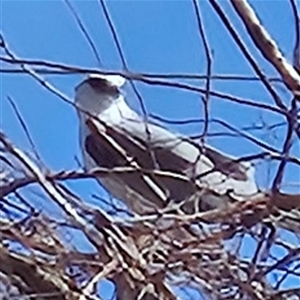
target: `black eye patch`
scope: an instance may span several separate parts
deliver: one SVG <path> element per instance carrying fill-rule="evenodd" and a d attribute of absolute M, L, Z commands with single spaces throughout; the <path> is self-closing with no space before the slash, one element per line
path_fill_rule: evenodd
<path fill-rule="evenodd" d="M 90 78 L 85 81 L 92 87 L 92 88 L 102 93 L 113 95 L 115 95 L 119 93 L 119 91 L 117 87 L 116 86 L 112 86 L 107 80 L 100 78 Z"/>

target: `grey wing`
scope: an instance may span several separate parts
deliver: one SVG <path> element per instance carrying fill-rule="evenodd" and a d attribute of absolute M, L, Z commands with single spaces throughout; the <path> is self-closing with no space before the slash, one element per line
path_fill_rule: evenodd
<path fill-rule="evenodd" d="M 215 151 L 208 148 L 206 150 L 212 159 L 209 159 L 207 154 L 202 154 L 201 149 L 189 141 L 176 135 L 165 129 L 153 124 L 148 124 L 149 134 L 146 133 L 144 123 L 136 120 L 127 120 L 115 126 L 106 126 L 106 134 L 111 138 L 129 155 L 131 160 L 135 161 L 141 168 L 149 170 L 159 169 L 163 171 L 171 172 L 189 177 L 195 177 L 205 173 L 208 173 L 201 179 L 205 187 L 219 194 L 225 194 L 229 190 L 233 190 L 235 184 L 240 186 L 239 191 L 247 189 L 248 195 L 251 189 L 255 189 L 255 185 L 248 176 L 248 173 L 242 168 L 241 164 L 235 162 L 229 158 L 224 156 L 224 165 L 226 168 L 221 173 L 223 155 Z M 149 174 L 146 176 L 140 172 L 123 174 L 121 180 L 130 189 L 156 205 L 156 207 L 160 208 L 164 207 L 169 199 L 177 202 L 185 200 L 195 193 L 195 187 L 191 181 L 181 179 L 171 176 L 160 176 L 156 174 Z M 128 159 L 113 146 L 103 135 L 96 133 L 92 133 L 86 138 L 85 147 L 87 152 L 99 166 L 110 168 L 130 165 Z M 156 187 L 163 192 L 164 196 L 157 191 Z M 242 180 L 236 180 L 238 176 Z M 215 200 L 210 197 L 209 201 Z"/>
<path fill-rule="evenodd" d="M 126 201 L 126 189 L 130 189 L 129 190 L 154 204 L 158 208 L 162 208 L 166 206 L 169 200 L 181 201 L 188 196 L 195 192 L 195 188 L 188 178 L 181 178 L 156 174 L 151 173 L 151 170 L 155 170 L 155 164 L 150 153 L 147 149 L 146 145 L 138 142 L 135 138 L 131 138 L 123 132 L 108 126 L 106 129 L 106 134 L 123 149 L 128 156 L 125 155 L 106 139 L 105 135 L 100 133 L 91 133 L 86 137 L 84 146 L 86 151 L 98 166 L 104 167 L 110 169 L 117 167 L 127 167 L 131 166 L 134 160 L 141 169 L 150 170 L 146 173 L 138 170 L 134 172 L 130 172 L 118 173 L 118 178 L 126 188 L 116 196 L 122 200 Z M 177 163 L 174 164 L 170 162 L 167 164 L 164 159 L 165 154 L 160 151 L 154 153 L 159 159 L 160 165 L 164 167 L 163 171 L 170 171 L 184 174 L 180 170 L 184 170 L 188 162 L 182 159 L 178 159 Z M 115 186 L 111 185 L 111 191 L 113 195 Z M 176 161 L 176 156 L 172 154 L 171 155 Z"/>
<path fill-rule="evenodd" d="M 235 199 L 241 199 L 247 196 L 256 194 L 258 190 L 254 177 L 254 167 L 249 163 L 236 161 L 232 158 L 210 147 L 205 146 L 201 147 L 187 138 L 173 133 L 164 128 L 154 124 L 148 123 L 148 135 L 144 123 L 139 120 L 125 120 L 119 124 L 120 131 L 123 131 L 128 136 L 135 137 L 143 147 L 145 149 L 149 148 L 153 151 L 155 158 L 162 170 L 169 170 L 186 174 L 189 178 L 199 178 L 202 183 L 209 189 L 221 195 L 226 194 L 230 191 Z"/>

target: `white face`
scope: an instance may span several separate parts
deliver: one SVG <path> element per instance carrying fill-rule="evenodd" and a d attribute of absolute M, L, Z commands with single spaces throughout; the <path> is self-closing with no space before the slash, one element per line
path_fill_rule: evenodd
<path fill-rule="evenodd" d="M 77 86 L 75 90 L 76 91 L 75 100 L 76 105 L 83 109 L 84 111 L 88 111 L 92 114 L 97 114 L 103 111 L 109 107 L 112 103 L 119 99 L 121 93 L 119 88 L 125 83 L 125 78 L 117 75 L 106 75 L 108 76 L 100 75 L 91 75 Z"/>

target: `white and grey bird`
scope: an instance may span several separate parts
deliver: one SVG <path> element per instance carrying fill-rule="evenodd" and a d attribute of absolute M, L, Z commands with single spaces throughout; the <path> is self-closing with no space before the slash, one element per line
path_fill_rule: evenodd
<path fill-rule="evenodd" d="M 89 76 L 76 87 L 75 101 L 80 122 L 80 141 L 85 167 L 87 171 L 100 167 L 111 169 L 121 167 L 135 166 L 135 171 L 121 172 L 113 172 L 99 178 L 103 186 L 115 197 L 125 202 L 132 211 L 139 214 L 150 213 L 165 208 L 171 204 L 181 203 L 186 211 L 193 209 L 205 210 L 225 206 L 229 201 L 244 200 L 259 192 L 254 177 L 254 167 L 249 163 L 236 161 L 232 158 L 208 146 L 201 147 L 187 137 L 172 132 L 158 125 L 146 121 L 127 105 L 123 92 L 121 88 L 125 83 L 125 78 L 117 75 L 98 75 L 94 74 Z"/>

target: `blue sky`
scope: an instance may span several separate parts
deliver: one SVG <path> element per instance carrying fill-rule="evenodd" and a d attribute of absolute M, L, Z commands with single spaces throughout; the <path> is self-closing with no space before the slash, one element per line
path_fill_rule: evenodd
<path fill-rule="evenodd" d="M 130 69 L 136 71 L 173 73 L 198 73 L 205 74 L 205 58 L 202 44 L 197 31 L 193 8 L 189 1 L 108 1 L 108 7 L 116 27 Z M 2 21 L 1 28 L 12 50 L 21 57 L 46 59 L 86 67 L 98 67 L 97 62 L 63 1 L 2 1 Z M 74 158 L 69 153 L 78 154 L 78 147 L 76 140 L 76 116 L 70 107 L 52 95 L 27 76 L 19 76 L 7 75 L 2 77 L 3 117 L 3 127 L 12 138 L 16 137 L 20 143 L 26 142 L 5 98 L 8 94 L 14 98 L 26 120 L 39 150 L 47 163 L 56 168 L 71 167 Z M 213 11 L 205 1 L 200 1 L 202 13 L 209 42 L 214 53 L 213 70 L 215 74 L 232 74 L 253 75 L 252 70 L 239 51 Z M 174 119 L 199 118 L 202 114 L 202 105 L 198 95 L 177 90 L 157 88 L 141 85 L 140 88 L 149 112 L 168 118 Z M 78 11 L 99 50 L 105 69 L 120 70 L 121 64 L 100 7 L 97 1 L 74 1 L 73 5 Z M 286 28 L 292 28 L 292 20 L 289 5 L 284 1 L 279 1 L 271 10 L 268 1 L 255 1 L 255 5 L 265 26 L 275 37 L 283 51 L 290 57 L 293 43 L 293 31 Z M 275 115 L 263 115 L 256 109 L 242 107 L 214 98 L 211 102 L 211 114 L 215 117 L 219 117 L 239 127 L 259 122 L 261 116 L 269 123 L 278 121 Z M 219 82 L 213 82 L 213 88 L 229 93 L 267 103 L 272 101 L 263 87 L 259 83 L 251 84 L 243 82 Z M 81 79 L 80 75 L 74 76 L 47 76 L 52 82 L 72 98 L 74 87 Z M 231 143 L 214 139 L 209 142 L 235 155 L 258 150 L 245 142 L 239 143 L 238 147 L 232 147 Z M 270 74 L 275 74 L 273 69 L 263 61 L 258 52 L 254 51 L 262 68 Z M 179 128 L 175 129 L 191 134 L 199 132 L 199 125 L 188 128 Z M 139 109 L 138 100 L 128 91 L 128 100 L 134 108 Z M 280 22 L 273 22 L 273 15 L 280 15 Z M 230 6 L 224 1 L 225 6 L 232 15 Z M 239 20 L 235 18 L 233 22 L 241 27 Z M 283 94 L 284 100 L 289 101 L 289 95 Z M 45 128 L 42 124 L 46 124 L 47 140 L 45 138 Z M 56 152 L 48 145 L 55 145 Z M 22 88 L 16 88 L 16 80 Z M 248 42 L 249 48 L 254 49 L 252 44 Z M 57 133 L 63 135 L 59 139 Z M 203 81 L 198 84 L 203 87 Z"/>
<path fill-rule="evenodd" d="M 122 66 L 110 32 L 98 1 L 71 1 L 75 7 L 99 51 L 103 65 L 99 65 L 66 5 L 63 1 L 14 1 L 4 0 L 1 4 L 1 31 L 11 49 L 21 58 L 42 59 L 86 67 L 101 67 L 107 70 L 121 70 Z M 107 1 L 107 5 L 117 31 L 130 70 L 138 72 L 171 73 L 194 73 L 205 74 L 206 64 L 203 46 L 198 34 L 192 1 L 112 1 Z M 77 117 L 72 107 L 50 93 L 28 76 L 20 75 L 2 74 L 1 79 L 1 128 L 21 148 L 31 151 L 29 144 L 6 98 L 12 97 L 27 124 L 39 152 L 46 166 L 55 171 L 78 168 L 74 156 L 80 157 L 77 133 Z M 210 6 L 206 1 L 199 1 L 207 36 L 213 55 L 213 74 L 225 74 L 254 75 L 252 70 Z M 149 112 L 173 120 L 195 118 L 202 118 L 203 108 L 199 94 L 178 90 L 137 84 Z M 289 1 L 258 1 L 251 1 L 264 25 L 273 36 L 288 59 L 291 59 L 294 40 L 293 29 L 293 21 Z M 268 124 L 284 121 L 280 116 L 249 107 L 239 106 L 223 100 L 212 98 L 210 102 L 210 114 L 237 127 L 257 125 L 263 121 Z M 265 103 L 274 104 L 262 85 L 258 83 L 231 81 L 214 81 L 212 85 L 213 89 Z M 258 152 L 259 148 L 247 140 L 227 138 L 208 138 L 210 144 L 232 155 L 246 155 Z M 241 34 L 262 69 L 269 75 L 276 75 L 274 70 L 262 57 L 252 44 L 228 2 L 220 2 Z M 47 79 L 71 98 L 74 94 L 74 87 L 82 80 L 82 75 L 54 76 L 46 75 Z M 285 130 L 276 130 L 276 138 L 268 130 L 253 132 L 256 137 L 281 150 Z M 98 185 L 93 182 L 70 183 L 70 185 L 87 199 L 94 202 L 89 195 L 94 192 L 103 193 Z M 258 164 L 257 179 L 261 187 L 269 186 L 274 175 L 269 175 L 269 169 L 275 168 L 268 163 Z M 201 123 L 188 126 L 166 125 L 172 129 L 187 134 L 199 134 L 202 130 Z M 283 183 L 297 182 L 299 178 L 299 168 L 289 165 Z M 131 90 L 126 88 L 128 101 L 136 110 L 140 110 L 139 103 Z M 278 90 L 284 102 L 289 104 L 290 96 L 283 87 L 277 84 Z M 37 196 L 37 205 L 43 208 L 45 203 Z M 212 125 L 210 131 L 224 130 L 219 126 Z M 299 191 L 299 186 L 284 188 L 289 191 Z M 298 155 L 299 145 L 294 145 L 293 154 Z M 204 81 L 195 81 L 200 87 L 204 87 Z"/>

